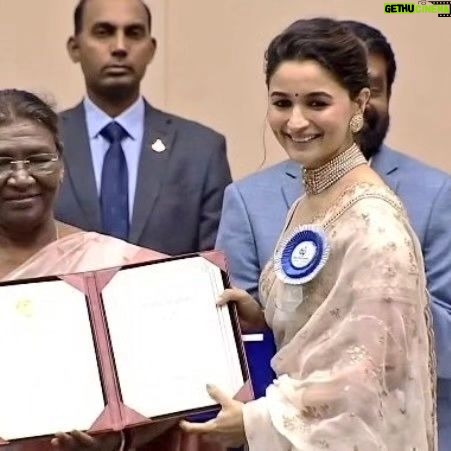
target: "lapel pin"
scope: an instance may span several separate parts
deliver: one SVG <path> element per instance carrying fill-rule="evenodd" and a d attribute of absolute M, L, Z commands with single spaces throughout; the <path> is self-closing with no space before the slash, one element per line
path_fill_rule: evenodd
<path fill-rule="evenodd" d="M 152 149 L 156 152 L 162 152 L 166 150 L 166 146 L 164 144 L 161 140 L 162 139 L 156 139 L 154 143 L 151 146 Z"/>

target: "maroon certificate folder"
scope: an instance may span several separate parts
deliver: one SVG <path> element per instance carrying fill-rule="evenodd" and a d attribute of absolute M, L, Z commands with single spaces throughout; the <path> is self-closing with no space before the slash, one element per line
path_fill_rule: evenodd
<path fill-rule="evenodd" d="M 0 357 L 3 365 L 0 374 L 0 445 L 50 436 L 59 431 L 81 430 L 96 433 L 115 431 L 176 417 L 181 417 L 218 408 L 206 391 L 206 384 L 215 384 L 237 399 L 247 401 L 253 396 L 236 313 L 233 304 L 218 308 L 215 302 L 228 283 L 224 256 L 218 251 L 166 258 L 99 271 L 0 283 Z"/>

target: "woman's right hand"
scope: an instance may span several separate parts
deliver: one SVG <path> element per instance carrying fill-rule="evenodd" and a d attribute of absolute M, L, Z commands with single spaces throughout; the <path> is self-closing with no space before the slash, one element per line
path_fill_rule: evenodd
<path fill-rule="evenodd" d="M 266 324 L 263 311 L 259 303 L 248 294 L 245 290 L 235 288 L 225 289 L 218 300 L 217 305 L 220 306 L 224 305 L 229 302 L 236 302 L 237 310 L 243 332 L 250 332 L 261 331 L 267 328 L 267 324 Z"/>

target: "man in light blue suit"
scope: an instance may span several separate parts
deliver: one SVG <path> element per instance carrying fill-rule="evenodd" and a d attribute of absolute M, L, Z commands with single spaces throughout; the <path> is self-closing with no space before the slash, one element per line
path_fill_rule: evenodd
<path fill-rule="evenodd" d="M 439 447 L 441 451 L 451 451 L 451 176 L 392 149 L 383 144 L 389 125 L 389 101 L 396 70 L 394 54 L 385 37 L 377 30 L 362 23 L 346 21 L 347 26 L 365 43 L 369 51 L 369 69 L 372 95 L 366 116 L 366 125 L 362 135 L 361 146 L 371 165 L 402 200 L 422 246 L 432 304 L 438 361 L 438 397 Z M 293 161 L 285 161 L 234 183 L 226 189 L 216 247 L 224 251 L 228 257 L 233 284 L 258 298 L 258 278 L 264 266 L 270 258 L 284 223 L 289 207 L 302 193 L 301 167 Z M 269 362 L 255 354 L 250 354 L 251 366 L 265 368 L 270 379 Z"/>

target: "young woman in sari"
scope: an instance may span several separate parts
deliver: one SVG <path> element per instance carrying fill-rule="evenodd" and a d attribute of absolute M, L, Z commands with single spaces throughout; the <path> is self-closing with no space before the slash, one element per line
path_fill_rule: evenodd
<path fill-rule="evenodd" d="M 358 134 L 364 125 L 363 113 L 370 95 L 365 52 L 356 38 L 336 21 L 323 18 L 297 21 L 272 41 L 266 53 L 266 79 L 269 98 L 268 121 L 276 137 L 289 156 L 303 167 L 305 194 L 291 208 L 272 260 L 267 265 L 260 278 L 260 298 L 264 309 L 245 292 L 237 289 L 226 290 L 219 302 L 236 301 L 243 324 L 250 328 L 261 329 L 265 322 L 273 329 L 278 350 L 271 363 L 277 376 L 263 398 L 244 404 L 230 399 L 217 387 L 209 387 L 209 394 L 223 406 L 216 419 L 204 424 L 181 422 L 184 429 L 228 445 L 247 444 L 250 451 L 309 451 L 325 449 L 336 451 L 436 451 L 435 364 L 432 334 L 421 251 L 400 201 L 369 166 L 358 148 Z"/>
<path fill-rule="evenodd" d="M 92 232 L 85 232 L 55 221 L 53 214 L 53 206 L 64 171 L 62 160 L 62 146 L 58 137 L 57 115 L 45 102 L 28 92 L 16 90 L 0 90 L 0 280 L 11 280 L 93 270 L 135 262 L 148 260 L 161 254 L 138 247 L 117 239 Z M 201 444 L 198 437 L 183 434 L 174 421 L 167 421 L 151 426 L 136 428 L 126 435 L 116 433 L 91 436 L 83 432 L 61 433 L 51 440 L 12 445 L 5 449 L 14 451 L 87 450 L 112 451 L 130 449 L 144 445 L 141 451 L 214 451 L 221 448 L 215 445 Z"/>

